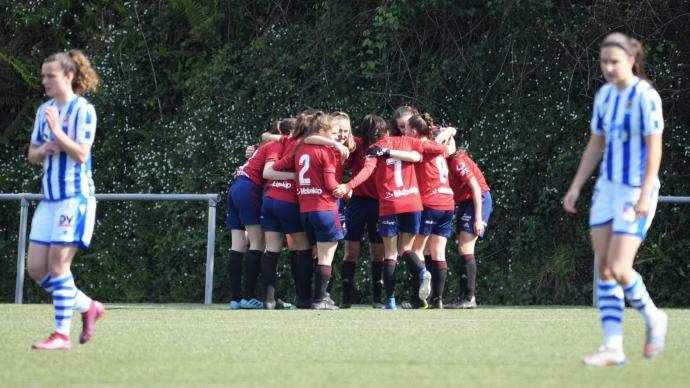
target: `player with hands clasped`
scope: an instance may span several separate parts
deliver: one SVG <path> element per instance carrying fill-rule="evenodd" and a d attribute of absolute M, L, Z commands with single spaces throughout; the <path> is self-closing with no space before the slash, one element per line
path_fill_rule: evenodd
<path fill-rule="evenodd" d="M 70 333 L 72 310 L 77 309 L 82 315 L 83 328 L 78 341 L 83 344 L 90 340 L 94 333 L 96 320 L 106 314 L 102 304 L 90 298 L 77 288 L 71 270 L 71 264 L 78 248 L 89 248 L 94 227 L 96 206 L 92 169 L 91 150 L 96 132 L 96 113 L 93 105 L 78 94 L 96 90 L 99 80 L 88 59 L 79 49 L 54 54 L 45 59 L 42 68 L 42 82 L 49 100 L 40 106 L 37 113 L 28 154 L 28 158 L 31 163 L 43 165 L 42 198 L 34 214 L 31 227 L 27 266 L 29 275 L 52 296 L 54 311 L 55 329 L 48 339 L 31 345 L 33 349 L 50 350 L 71 349 Z"/>
<path fill-rule="evenodd" d="M 577 172 L 563 200 L 564 211 L 575 214 L 581 188 L 601 159 L 600 171 L 594 189 L 589 217 L 591 238 L 599 276 L 597 282 L 597 304 L 605 343 L 596 353 L 583 359 L 585 366 L 622 365 L 626 361 L 623 349 L 622 322 L 625 300 L 642 314 L 647 327 L 643 352 L 644 357 L 652 357 L 663 350 L 668 323 L 668 316 L 655 306 L 639 273 L 633 269 L 634 259 L 654 216 L 660 184 L 658 174 L 662 151 L 662 134 L 664 126 L 659 94 L 651 85 L 645 74 L 643 48 L 639 41 L 621 33 L 611 33 L 602 41 L 600 53 L 600 66 L 607 83 L 598 90 L 595 97 L 591 125 L 591 136 L 582 156 Z"/>

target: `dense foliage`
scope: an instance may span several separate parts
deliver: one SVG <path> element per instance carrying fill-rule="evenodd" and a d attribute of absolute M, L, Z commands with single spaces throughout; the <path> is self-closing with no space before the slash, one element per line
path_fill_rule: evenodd
<path fill-rule="evenodd" d="M 191 193 L 221 193 L 217 223 L 224 224 L 225 196 L 235 168 L 243 162 L 243 151 L 276 118 L 292 115 L 306 106 L 349 112 L 355 125 L 365 113 L 376 112 L 386 117 L 400 104 L 411 104 L 460 129 L 458 137 L 485 172 L 495 199 L 488 235 L 478 247 L 480 303 L 513 304 L 582 304 L 591 302 L 592 255 L 588 243 L 587 219 L 588 193 L 583 193 L 578 216 L 565 216 L 560 204 L 586 142 L 593 95 L 602 82 L 597 59 L 599 42 L 608 31 L 619 30 L 640 38 L 646 45 L 649 73 L 663 99 L 666 125 L 662 171 L 662 195 L 689 195 L 688 168 L 690 111 L 684 109 L 690 96 L 690 1 L 629 2 L 616 0 L 579 2 L 512 0 L 470 1 L 436 0 L 402 1 L 269 1 L 207 0 L 135 1 L 0 0 L 0 82 L 4 91 L 0 97 L 0 193 L 38 192 L 40 169 L 26 163 L 26 152 L 35 111 L 42 98 L 40 68 L 43 58 L 56 51 L 79 46 L 89 54 L 104 83 L 99 93 L 91 96 L 100 117 L 94 153 L 95 175 L 98 192 Z M 128 302 L 202 301 L 203 297 L 206 228 L 205 205 L 186 203 L 100 203 L 93 248 L 77 256 L 75 271 L 84 291 L 106 300 Z M 690 304 L 690 239 L 690 213 L 684 205 L 662 204 L 636 264 L 660 305 Z M 19 203 L 0 202 L 0 301 L 13 301 Z M 227 233 L 218 233 L 214 301 L 227 300 L 226 256 L 230 245 Z M 367 268 L 362 265 L 358 283 L 363 298 L 369 293 Z M 45 298 L 40 290 L 29 283 L 25 291 L 29 302 Z M 449 291 L 456 289 L 455 275 L 450 276 Z M 282 282 L 287 282 L 289 271 L 282 270 Z"/>

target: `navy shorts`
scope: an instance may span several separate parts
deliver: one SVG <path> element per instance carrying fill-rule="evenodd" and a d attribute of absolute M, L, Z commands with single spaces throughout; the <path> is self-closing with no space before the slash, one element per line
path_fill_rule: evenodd
<path fill-rule="evenodd" d="M 261 209 L 261 227 L 264 232 L 279 232 L 285 234 L 300 233 L 305 231 L 300 220 L 299 204 L 295 203 L 278 200 L 268 197 L 264 197 Z"/>
<path fill-rule="evenodd" d="M 347 229 L 346 231 L 345 240 L 358 242 L 361 241 L 366 227 L 370 243 L 382 243 L 382 239 L 378 229 L 378 225 L 379 201 L 372 198 L 360 196 L 353 196 L 348 203 L 346 211 Z"/>
<path fill-rule="evenodd" d="M 428 236 L 432 234 L 448 238 L 450 238 L 452 231 L 452 225 L 454 212 L 450 210 L 445 211 L 433 209 L 425 206 L 421 218 L 421 223 L 419 233 L 421 235 Z"/>
<path fill-rule="evenodd" d="M 226 223 L 226 228 L 244 230 L 246 225 L 259 225 L 261 221 L 262 193 L 262 189 L 254 184 L 249 178 L 240 175 L 230 187 L 228 191 L 228 205 Z"/>
<path fill-rule="evenodd" d="M 344 199 L 340 198 L 338 200 L 337 198 L 338 210 L 339 220 L 342 228 L 345 234 L 347 233 L 346 220 L 346 210 L 348 205 L 346 203 Z"/>
<path fill-rule="evenodd" d="M 383 216 L 379 217 L 378 226 L 379 232 L 382 237 L 392 237 L 396 236 L 400 233 L 418 234 L 419 232 L 421 219 L 421 211 L 412 212 Z"/>
<path fill-rule="evenodd" d="M 344 232 L 339 220 L 339 215 L 337 210 L 327 210 L 325 211 L 315 211 L 303 213 L 301 215 L 301 219 L 308 238 L 311 245 L 315 245 L 318 242 L 329 242 L 343 240 Z"/>
<path fill-rule="evenodd" d="M 469 233 L 474 233 L 474 223 L 475 219 L 474 214 L 474 206 L 472 200 L 457 202 L 456 212 L 457 226 L 456 230 L 458 234 L 463 231 Z M 486 230 L 492 210 L 492 200 L 489 192 L 484 192 L 482 195 L 482 218 L 485 230 Z M 483 233 L 478 237 L 483 237 L 484 233 Z"/>

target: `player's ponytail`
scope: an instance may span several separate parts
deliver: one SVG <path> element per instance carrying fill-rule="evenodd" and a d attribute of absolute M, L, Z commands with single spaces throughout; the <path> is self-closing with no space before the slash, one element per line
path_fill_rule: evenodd
<path fill-rule="evenodd" d="M 422 115 L 414 115 L 408 120 L 408 124 L 411 128 L 415 129 L 420 136 L 428 138 L 432 138 L 432 129 L 434 124 L 432 118 L 427 112 Z"/>
<path fill-rule="evenodd" d="M 607 47 L 616 47 L 625 51 L 627 55 L 635 59 L 632 69 L 633 74 L 640 78 L 649 81 L 649 78 L 646 72 L 645 67 L 644 50 L 640 41 L 625 34 L 619 32 L 615 32 L 606 36 L 601 45 L 602 48 Z"/>
<path fill-rule="evenodd" d="M 633 38 L 629 38 L 635 61 L 633 65 L 633 74 L 642 79 L 649 80 L 649 78 L 646 72 L 645 65 L 644 50 L 642 45 L 640 41 Z"/>
<path fill-rule="evenodd" d="M 74 92 L 77 94 L 88 92 L 95 92 L 100 81 L 96 72 L 91 66 L 90 62 L 81 50 L 72 49 L 67 52 L 61 52 L 50 55 L 44 61 L 44 63 L 54 62 L 58 62 L 65 74 L 69 73 L 73 73 L 72 87 Z"/>

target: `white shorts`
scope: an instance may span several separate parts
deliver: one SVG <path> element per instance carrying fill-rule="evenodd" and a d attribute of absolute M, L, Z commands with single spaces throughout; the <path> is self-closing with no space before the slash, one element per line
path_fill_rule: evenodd
<path fill-rule="evenodd" d="M 76 196 L 68 199 L 57 201 L 41 201 L 38 206 L 33 216 L 30 237 L 30 242 L 45 245 L 57 244 L 62 245 L 70 245 L 77 244 L 83 248 L 88 248 L 93 232 L 95 222 L 96 206 L 95 197 Z"/>
<path fill-rule="evenodd" d="M 641 188 L 628 186 L 623 184 L 612 182 L 606 179 L 599 178 L 596 183 L 593 194 L 589 223 L 592 228 L 608 224 L 612 224 L 612 233 L 617 234 L 625 234 L 634 235 L 642 239 L 644 239 L 653 219 L 658 201 L 659 185 L 658 181 L 654 183 L 650 195 L 650 206 L 648 215 L 636 221 L 634 206 L 638 200 L 641 192 Z"/>

